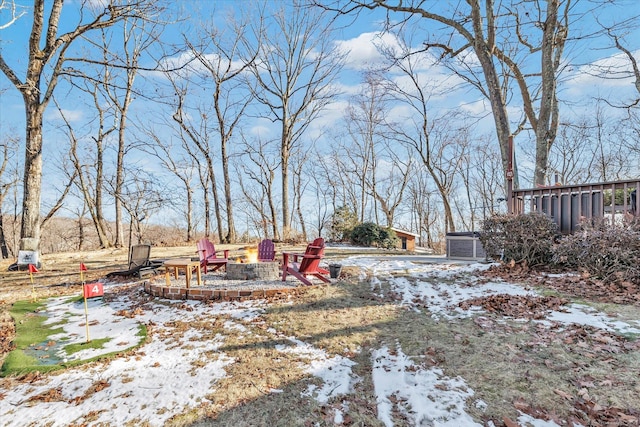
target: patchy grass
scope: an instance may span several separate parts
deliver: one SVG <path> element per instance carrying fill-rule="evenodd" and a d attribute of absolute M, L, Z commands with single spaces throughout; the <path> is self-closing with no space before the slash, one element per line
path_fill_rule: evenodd
<path fill-rule="evenodd" d="M 166 426 L 199 426 L 216 425 L 333 426 L 337 411 L 343 415 L 343 425 L 381 426 L 372 376 L 374 351 L 384 346 L 392 350 L 401 349 L 420 370 L 438 368 L 449 378 L 461 377 L 475 394 L 467 399 L 466 411 L 481 423 L 493 422 L 497 426 L 509 425 L 504 419 L 516 420 L 523 411 L 540 419 L 555 420 L 561 425 L 573 422 L 585 425 L 639 425 L 630 417 L 640 409 L 640 342 L 634 334 L 619 336 L 596 328 L 547 322 L 507 315 L 510 310 L 496 310 L 458 319 L 433 318 L 427 301 L 398 304 L 402 296 L 395 293 L 392 280 L 405 277 L 409 284 L 437 281 L 444 289 L 447 283 L 470 287 L 483 280 L 460 275 L 437 279 L 405 276 L 408 272 L 395 272 L 387 277 L 372 277 L 371 273 L 344 268 L 347 279 L 332 285 L 308 288 L 289 300 L 269 301 L 260 315 L 250 320 L 241 320 L 228 315 L 173 322 L 164 328 L 150 327 L 152 334 L 164 339 L 174 338 L 177 345 L 189 352 L 190 344 L 179 339 L 193 329 L 199 332 L 196 339 L 209 341 L 224 337 L 222 347 L 191 363 L 189 374 L 196 376 L 201 368 L 221 357 L 234 359 L 225 369 L 227 375 L 211 385 L 199 405 L 173 417 Z M 355 380 L 349 393 L 321 403 L 310 394 L 310 386 L 322 387 L 321 381 L 303 369 L 309 363 L 300 353 L 285 351 L 301 342 L 332 356 L 343 357 L 353 362 L 352 371 Z M 590 300 L 589 296 L 578 299 L 563 288 L 546 288 L 539 281 L 535 287 L 546 297 L 558 296 L 588 305 L 618 320 L 630 321 L 640 319 L 640 306 Z M 480 298 L 488 303 L 514 305 L 523 298 Z M 407 425 L 399 408 L 393 415 L 398 425 Z M 608 418 L 617 410 L 625 410 L 628 418 Z M 23 320 L 27 319 L 37 307 L 22 308 Z M 550 299 L 530 298 L 537 305 Z M 140 296 L 141 306 L 151 298 Z M 155 299 L 153 305 L 170 303 Z M 84 421 L 92 422 L 90 413 Z"/>
<path fill-rule="evenodd" d="M 501 426 L 503 418 L 517 419 L 521 412 L 538 414 L 542 419 L 588 420 L 588 416 L 576 410 L 578 402 L 595 402 L 602 407 L 640 408 L 640 353 L 633 342 L 598 330 L 577 326 L 546 325 L 532 320 L 513 320 L 496 313 L 462 319 L 434 320 L 428 311 L 402 308 L 393 303 L 398 299 L 390 290 L 389 284 L 383 280 L 376 284 L 377 297 L 373 297 L 371 283 L 340 283 L 334 286 L 309 289 L 292 302 L 271 304 L 260 321 L 248 331 L 232 333 L 226 341 L 224 352 L 239 361 L 230 367 L 229 376 L 220 382 L 211 396 L 215 405 L 193 417 L 196 427 L 212 422 L 222 425 L 268 425 L 279 419 L 276 425 L 332 425 L 336 408 L 343 412 L 346 425 L 378 426 L 376 403 L 371 376 L 372 365 L 371 352 L 381 346 L 398 347 L 422 369 L 437 367 L 450 377 L 461 377 L 475 393 L 467 402 L 467 411 L 477 420 L 492 421 Z M 341 355 L 354 361 L 353 371 L 359 378 L 352 393 L 323 404 L 304 397 L 306 388 L 316 380 L 299 370 L 296 358 L 274 349 L 279 345 L 288 345 L 284 337 L 296 337 L 331 355 Z M 615 338 L 617 344 L 598 345 Z"/>
<path fill-rule="evenodd" d="M 229 328 L 225 329 L 225 344 L 220 350 L 236 361 L 228 369 L 228 376 L 222 379 L 208 397 L 213 402 L 210 408 L 176 418 L 173 425 L 183 425 L 188 418 L 197 426 L 215 425 L 272 425 L 285 426 L 334 425 L 335 409 L 349 408 L 346 417 L 352 425 L 383 426 L 378 419 L 370 373 L 371 355 L 368 349 L 379 345 L 380 334 L 391 329 L 398 319 L 398 308 L 390 304 L 372 300 L 365 284 L 351 285 L 342 283 L 335 286 L 327 286 L 309 289 L 293 302 L 272 302 L 258 322 L 252 322 L 249 330 Z M 355 393 L 321 404 L 308 394 L 309 386 L 321 386 L 321 381 L 300 369 L 305 361 L 302 355 L 278 349 L 295 346 L 295 340 L 300 340 L 327 353 L 327 357 L 338 355 L 355 361 L 354 372 L 362 379 L 355 384 Z"/>
<path fill-rule="evenodd" d="M 63 347 L 64 350 L 67 355 L 71 355 L 77 352 L 88 349 L 88 348 L 93 349 L 99 349 L 104 348 L 104 345 L 112 340 L 112 338 L 103 338 L 101 339 L 93 339 L 88 342 L 70 344 Z"/>
<path fill-rule="evenodd" d="M 16 334 L 14 341 L 15 349 L 8 354 L 0 370 L 1 375 L 9 375 L 19 373 L 26 373 L 33 370 L 38 370 L 44 372 L 60 369 L 60 367 L 54 363 L 41 363 L 41 360 L 32 351 L 30 355 L 27 351 L 30 348 L 39 349 L 43 352 L 46 352 L 50 346 L 47 340 L 48 336 L 54 334 L 62 332 L 62 328 L 57 325 L 53 325 L 45 326 L 44 323 L 47 319 L 46 315 L 38 313 L 44 308 L 43 302 L 25 301 L 18 301 L 13 306 L 10 313 L 15 322 Z"/>
<path fill-rule="evenodd" d="M 76 353 L 90 349 L 104 349 L 106 344 L 110 342 L 116 337 L 108 337 L 97 339 L 93 339 L 88 342 L 80 342 L 64 344 L 72 339 L 68 336 L 54 340 L 49 337 L 64 333 L 63 325 L 67 323 L 67 319 L 52 323 L 45 323 L 48 319 L 44 300 L 38 301 L 18 301 L 14 303 L 9 311 L 15 323 L 15 336 L 13 341 L 14 349 L 7 354 L 0 370 L 0 376 L 23 375 L 33 372 L 50 372 L 114 356 L 123 352 L 117 351 L 79 360 L 70 360 L 58 354 L 61 349 L 69 359 Z M 137 336 L 141 338 L 138 344 L 127 350 L 140 346 L 145 341 L 147 334 L 145 325 L 139 324 Z M 82 297 L 71 297 L 66 301 L 71 304 L 80 301 Z"/>

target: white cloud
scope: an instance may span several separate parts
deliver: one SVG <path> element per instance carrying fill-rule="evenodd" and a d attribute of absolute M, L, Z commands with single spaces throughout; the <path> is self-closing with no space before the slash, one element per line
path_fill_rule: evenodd
<path fill-rule="evenodd" d="M 249 130 L 249 134 L 256 137 L 267 140 L 273 135 L 275 135 L 273 128 L 274 128 L 274 124 L 268 119 L 264 118 L 260 118 L 255 120 Z"/>
<path fill-rule="evenodd" d="M 364 70 L 380 64 L 384 62 L 384 58 L 379 50 L 379 46 L 396 47 L 400 45 L 393 35 L 376 32 L 368 32 L 361 34 L 355 38 L 335 42 L 336 48 L 343 53 L 347 54 L 346 63 L 346 67 L 355 70 Z"/>
<path fill-rule="evenodd" d="M 565 85 L 571 94 L 579 94 L 591 91 L 595 89 L 602 91 L 611 90 L 611 89 L 618 90 L 624 88 L 633 89 L 633 85 L 635 80 L 630 59 L 623 53 L 616 53 L 616 54 L 606 57 L 585 65 L 575 68 L 569 70 L 568 77 L 565 81 Z M 631 53 L 636 57 L 640 57 L 640 50 Z"/>
<path fill-rule="evenodd" d="M 459 102 L 459 109 L 463 111 L 467 112 L 473 116 L 477 116 L 492 112 L 490 107 L 489 102 L 486 98 L 481 98 L 471 102 Z"/>
<path fill-rule="evenodd" d="M 345 100 L 337 100 L 327 106 L 322 113 L 311 125 L 311 129 L 316 129 L 322 131 L 328 127 L 335 127 L 336 123 L 344 119 L 345 112 L 350 104 Z"/>
<path fill-rule="evenodd" d="M 67 121 L 71 123 L 78 122 L 84 118 L 84 114 L 83 110 L 79 110 L 61 109 L 61 111 L 50 109 L 47 115 L 47 119 L 53 121 L 63 120 L 63 116 Z"/>

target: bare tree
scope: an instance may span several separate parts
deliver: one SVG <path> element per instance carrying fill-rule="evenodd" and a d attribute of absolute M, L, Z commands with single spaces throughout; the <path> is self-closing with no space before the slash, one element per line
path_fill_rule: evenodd
<path fill-rule="evenodd" d="M 73 169 L 72 175 L 79 178 L 75 183 L 79 190 L 84 201 L 83 213 L 85 209 L 90 215 L 97 233 L 99 242 L 101 248 L 107 248 L 112 246 L 111 240 L 109 239 L 107 225 L 103 212 L 104 169 L 105 157 L 105 139 L 116 130 L 115 125 L 106 123 L 107 115 L 105 109 L 101 104 L 96 85 L 89 84 L 83 90 L 90 94 L 93 101 L 98 122 L 97 133 L 92 138 L 95 150 L 93 159 L 83 159 L 78 146 L 79 140 L 74 129 L 59 104 L 54 100 L 59 113 L 65 123 L 66 133 L 70 143 L 69 155 Z"/>
<path fill-rule="evenodd" d="M 295 146 L 303 143 L 305 132 L 312 122 L 335 97 L 336 92 L 333 80 L 342 67 L 342 56 L 331 44 L 331 25 L 326 14 L 316 9 L 300 7 L 297 1 L 292 5 L 283 5 L 273 16 L 275 27 L 264 39 L 270 41 L 261 46 L 260 54 L 253 69 L 260 86 L 260 91 L 256 93 L 257 98 L 268 110 L 268 118 L 280 125 L 280 158 L 282 201 L 282 234 L 284 239 L 289 239 L 290 225 L 289 163 L 291 154 Z"/>
<path fill-rule="evenodd" d="M 410 176 L 414 171 L 415 163 L 413 162 L 411 153 L 404 151 L 400 152 L 399 148 L 386 143 L 383 156 L 379 156 L 380 162 L 386 166 L 377 171 L 382 176 L 376 180 L 376 187 L 370 189 L 372 196 L 377 200 L 379 208 L 385 216 L 386 224 L 389 228 L 396 225 L 394 221 L 395 215 L 398 209 L 402 205 L 405 190 L 408 184 Z"/>
<path fill-rule="evenodd" d="M 391 80 L 387 80 L 387 89 L 397 101 L 408 107 L 409 112 L 396 119 L 396 123 L 390 123 L 394 130 L 390 135 L 394 140 L 408 147 L 417 155 L 422 166 L 426 168 L 442 198 L 445 222 L 445 232 L 455 231 L 455 223 L 450 201 L 455 175 L 458 171 L 468 139 L 468 127 L 463 124 L 458 130 L 451 125 L 452 118 L 460 114 L 453 112 L 440 117 L 432 118 L 429 110 L 431 97 L 436 94 L 440 94 L 441 88 L 435 87 L 436 83 L 431 80 L 429 74 L 420 72 L 424 63 L 424 59 L 416 55 L 408 55 L 401 61 L 396 61 L 393 68 L 404 77 L 402 84 Z"/>
<path fill-rule="evenodd" d="M 407 188 L 408 193 L 407 197 L 410 205 L 412 228 L 416 230 L 420 236 L 420 245 L 428 248 L 435 249 L 435 236 L 437 236 L 436 228 L 438 223 L 441 219 L 439 213 L 441 210 L 436 201 L 439 196 L 437 190 L 431 188 L 432 181 L 426 170 L 416 169 L 416 173 L 412 175 Z"/>
<path fill-rule="evenodd" d="M 341 139 L 336 146 L 326 156 L 326 160 L 321 163 L 323 174 L 325 179 L 332 189 L 332 205 L 334 214 L 341 206 L 347 206 L 362 223 L 364 220 L 364 208 L 360 203 L 363 190 L 362 183 L 358 176 L 354 172 L 353 166 L 355 163 L 352 158 L 351 147 L 348 142 L 344 143 Z"/>
<path fill-rule="evenodd" d="M 0 23 L 0 30 L 6 29 L 15 23 L 19 19 L 26 14 L 26 6 L 21 6 L 16 4 L 15 0 L 0 0 L 0 11 L 5 10 L 10 10 L 10 16 L 6 22 Z"/>
<path fill-rule="evenodd" d="M 557 181 L 566 185 L 571 184 L 577 184 L 597 180 L 594 175 L 595 170 L 589 165 L 593 160 L 591 144 L 593 133 L 599 131 L 593 127 L 595 126 L 593 116 L 588 116 L 576 118 L 572 123 L 565 123 L 560 126 L 557 139 L 550 153 L 549 170 L 551 172 L 548 177 L 546 184 L 551 185 L 555 184 L 555 179 L 558 175 Z"/>
<path fill-rule="evenodd" d="M 135 167 L 124 171 L 128 178 L 127 179 L 120 195 L 123 207 L 129 215 L 129 234 L 128 241 L 129 245 L 143 243 L 145 230 L 152 216 L 160 210 L 164 204 L 164 197 L 157 181 L 147 173 Z M 115 183 L 112 183 L 112 191 L 115 191 Z"/>
<path fill-rule="evenodd" d="M 190 114 L 185 111 L 185 101 L 187 92 L 188 82 L 182 83 L 186 86 L 180 87 L 178 82 L 174 81 L 173 82 L 177 97 L 173 119 L 178 125 L 183 138 L 196 147 L 197 155 L 200 161 L 206 165 L 206 182 L 210 185 L 213 198 L 213 205 L 218 233 L 218 237 L 220 241 L 224 241 L 222 211 L 219 198 L 215 162 L 215 157 L 216 151 L 212 149 L 213 139 L 210 128 L 207 123 L 206 118 L 210 116 L 210 110 L 201 107 L 197 107 L 194 114 Z M 207 211 L 206 215 L 210 215 Z"/>
<path fill-rule="evenodd" d="M 324 229 L 330 221 L 330 214 L 336 211 L 335 199 L 336 199 L 336 190 L 332 174 L 327 173 L 327 166 L 329 162 L 310 162 L 307 169 L 307 173 L 309 180 L 309 191 L 314 201 L 312 205 L 316 212 L 314 212 L 316 236 L 323 236 Z M 315 151 L 313 156 L 321 157 L 321 154 Z"/>
<path fill-rule="evenodd" d="M 627 135 L 623 138 L 621 142 L 627 151 L 632 154 L 634 158 L 638 160 L 635 164 L 640 164 L 640 144 L 637 142 L 640 141 L 640 111 L 632 110 L 629 115 L 629 119 L 626 122 L 628 129 Z"/>
<path fill-rule="evenodd" d="M 131 143 L 128 139 L 130 134 L 127 130 L 129 123 L 129 111 L 136 95 L 141 95 L 134 89 L 139 70 L 139 66 L 143 53 L 158 41 L 158 35 L 161 30 L 158 24 L 153 22 L 149 23 L 144 16 L 134 16 L 122 19 L 121 24 L 122 34 L 114 40 L 121 40 L 122 45 L 117 50 L 122 53 L 118 56 L 111 53 L 115 46 L 115 42 L 102 29 L 102 43 L 103 61 L 105 69 L 102 78 L 102 85 L 103 93 L 115 110 L 117 121 L 116 127 L 117 133 L 117 141 L 114 194 L 115 198 L 115 237 L 114 246 L 119 247 L 123 246 L 122 201 L 120 194 L 124 186 L 125 154 L 132 148 Z"/>
<path fill-rule="evenodd" d="M 495 214 L 506 212 L 506 196 L 500 158 L 497 147 L 491 144 L 492 139 L 491 135 L 485 135 L 473 140 L 461 141 L 461 145 L 465 145 L 458 171 L 460 179 L 458 188 L 456 192 L 459 197 L 454 199 L 460 222 L 464 230 L 470 230 L 475 231 L 479 229 L 483 221 Z M 460 134 L 461 139 L 469 134 Z"/>
<path fill-rule="evenodd" d="M 555 139 L 558 123 L 557 80 L 562 64 L 561 59 L 569 29 L 572 0 L 548 0 L 546 10 L 540 2 L 496 2 L 492 0 L 468 0 L 464 2 L 438 2 L 438 8 L 421 0 L 408 0 L 381 1 L 371 0 L 324 1 L 316 0 L 312 3 L 346 14 L 355 13 L 359 10 L 381 8 L 393 13 L 387 14 L 389 28 L 401 28 L 406 24 L 415 24 L 414 18 L 421 22 L 438 25 L 437 31 L 426 30 L 425 34 L 432 34 L 417 51 L 441 50 L 443 60 L 447 58 L 458 62 L 458 74 L 490 100 L 496 131 L 502 157 L 503 169 L 507 171 L 511 162 L 509 147 L 509 139 L 512 134 L 507 108 L 508 102 L 506 89 L 511 87 L 510 79 L 514 79 L 525 116 L 536 136 L 536 162 L 534 182 L 544 182 L 549 151 Z M 532 56 L 539 60 L 537 68 L 532 65 Z M 468 55 L 470 49 L 476 55 Z M 480 67 L 475 67 L 476 60 Z"/>
<path fill-rule="evenodd" d="M 481 215 L 483 220 L 493 215 L 498 212 L 505 212 L 506 192 L 500 166 L 499 155 L 497 151 L 497 147 L 490 145 L 490 136 L 484 136 L 477 141 L 470 148 L 470 167 L 472 172 L 471 176 L 470 185 L 471 192 L 476 195 L 474 207 L 481 210 Z"/>
<path fill-rule="evenodd" d="M 250 183 L 244 181 L 242 174 L 238 174 L 239 183 L 247 202 L 256 215 L 260 215 L 257 222 L 263 230 L 265 237 L 271 236 L 277 240 L 281 238 L 278 227 L 278 214 L 276 209 L 275 188 L 276 172 L 279 166 L 279 158 L 271 148 L 271 144 L 260 140 L 254 141 L 243 140 L 242 162 L 237 167 L 243 171 Z"/>
<path fill-rule="evenodd" d="M 153 0 L 141 0 L 130 2 L 109 1 L 106 7 L 92 8 L 91 2 L 84 2 L 80 5 L 79 22 L 68 31 L 60 34 L 59 27 L 63 13 L 63 0 L 53 0 L 49 2 L 42 0 L 34 0 L 33 15 L 33 23 L 29 37 L 26 69 L 22 78 L 17 64 L 11 67 L 0 51 L 0 70 L 22 95 L 26 114 L 26 126 L 21 238 L 20 249 L 37 251 L 39 247 L 41 231 L 40 210 L 42 170 L 43 115 L 61 76 L 65 73 L 69 63 L 87 60 L 84 58 L 71 58 L 67 57 L 71 47 L 90 37 L 92 32 L 112 26 L 127 19 L 147 17 L 158 10 L 157 2 Z M 45 12 L 45 2 L 51 7 Z"/>
<path fill-rule="evenodd" d="M 628 59 L 628 63 L 631 67 L 631 69 L 627 66 L 621 67 L 609 66 L 600 70 L 600 76 L 606 78 L 611 78 L 618 79 L 622 78 L 626 79 L 630 77 L 634 79 L 633 83 L 635 91 L 635 95 L 630 102 L 620 105 L 608 102 L 609 104 L 619 108 L 624 108 L 631 109 L 640 105 L 640 68 L 638 65 L 638 61 L 633 52 L 626 46 L 625 35 L 617 32 L 628 30 L 626 27 L 637 25 L 638 16 L 629 18 L 619 26 L 614 25 L 604 26 L 608 35 L 612 40 L 616 49 L 621 52 Z"/>
<path fill-rule="evenodd" d="M 300 240 L 307 241 L 307 230 L 305 217 L 303 212 L 302 203 L 303 196 L 309 183 L 309 178 L 305 168 L 308 158 L 308 152 L 303 154 L 295 151 L 292 154 L 290 163 L 291 167 L 293 190 L 292 199 L 293 197 L 293 208 L 291 214 L 290 224 L 295 225 L 296 223 L 296 217 L 300 230 Z"/>
<path fill-rule="evenodd" d="M 194 222 L 193 218 L 194 202 L 193 198 L 194 192 L 192 181 L 197 165 L 193 166 L 192 158 L 177 158 L 174 147 L 163 140 L 156 131 L 148 130 L 146 132 L 151 141 L 147 146 L 141 147 L 142 151 L 149 153 L 158 159 L 167 171 L 168 171 L 180 181 L 182 189 L 178 190 L 175 199 L 179 201 L 184 194 L 186 201 L 172 204 L 184 215 L 186 223 L 186 241 L 189 242 L 193 240 L 194 236 Z"/>
<path fill-rule="evenodd" d="M 235 242 L 236 238 L 233 210 L 231 182 L 229 167 L 229 152 L 232 136 L 244 115 L 247 107 L 253 99 L 248 88 L 251 84 L 244 76 L 245 72 L 254 62 L 261 42 L 259 39 L 244 43 L 242 42 L 248 30 L 249 24 L 247 20 L 240 22 L 228 19 L 233 27 L 230 35 L 221 31 L 213 24 L 202 26 L 201 42 L 190 41 L 190 36 L 183 35 L 191 53 L 201 66 L 201 79 L 198 85 L 198 93 L 194 93 L 199 99 L 202 95 L 202 91 L 211 87 L 211 102 L 214 113 L 213 120 L 209 119 L 208 123 L 214 123 L 218 133 L 227 223 L 227 233 L 221 241 L 228 243 Z"/>
<path fill-rule="evenodd" d="M 379 199 L 375 196 L 378 192 L 377 186 L 378 162 L 378 155 L 386 128 L 385 116 L 389 97 L 381 81 L 381 75 L 374 73 L 365 73 L 364 78 L 364 83 L 359 94 L 351 98 L 349 107 L 347 108 L 345 120 L 349 140 L 345 142 L 345 146 L 340 147 L 340 152 L 344 154 L 344 159 L 342 164 L 346 166 L 345 172 L 353 176 L 357 179 L 359 195 L 358 203 L 355 207 L 355 212 L 359 212 L 361 222 L 365 222 L 365 213 L 369 201 L 367 195 L 373 195 L 373 210 L 377 213 L 376 205 Z"/>
<path fill-rule="evenodd" d="M 14 159 L 15 154 L 18 148 L 18 139 L 15 137 L 6 137 L 0 144 L 0 233 L 0 253 L 3 259 L 9 258 L 9 253 L 3 219 L 4 215 L 4 211 L 3 207 L 6 198 L 17 184 L 18 180 L 17 173 L 17 167 L 10 167 L 12 165 L 18 166 Z"/>
<path fill-rule="evenodd" d="M 637 171 L 634 161 L 634 155 L 626 141 L 636 141 L 629 126 L 631 122 L 628 118 L 612 114 L 605 109 L 605 102 L 600 101 L 595 103 L 589 114 L 582 117 L 576 118 L 574 122 L 565 123 L 561 126 L 558 139 L 551 153 L 551 160 L 549 164 L 549 170 L 554 173 L 553 180 L 548 181 L 549 186 L 557 183 L 568 184 L 578 184 L 586 182 L 599 182 L 636 177 Z"/>
<path fill-rule="evenodd" d="M 187 222 L 187 241 L 191 240 L 189 230 L 196 223 L 189 212 L 193 212 L 193 206 L 201 201 L 204 214 L 204 234 L 208 237 L 211 232 L 211 202 L 209 192 L 211 186 L 210 179 L 212 174 L 209 168 L 210 162 L 203 155 L 198 143 L 194 143 L 193 138 L 199 138 L 200 132 L 188 125 L 182 125 L 176 122 L 175 117 L 168 118 L 164 117 L 157 123 L 152 123 L 148 126 L 142 125 L 145 131 L 158 146 L 154 148 L 149 144 L 146 149 L 150 149 L 159 156 L 167 156 L 161 160 L 182 182 L 187 193 L 186 209 L 183 213 Z M 161 134 L 156 131 L 156 127 L 164 128 L 163 126 L 176 131 L 175 136 L 180 143 L 180 147 L 172 147 Z M 191 185 L 193 174 L 197 174 L 199 186 Z M 193 198 L 194 188 L 200 190 L 202 197 Z M 177 162 L 173 159 L 179 155 Z M 177 123 L 179 129 L 174 129 Z M 183 126 L 187 128 L 185 132 Z"/>

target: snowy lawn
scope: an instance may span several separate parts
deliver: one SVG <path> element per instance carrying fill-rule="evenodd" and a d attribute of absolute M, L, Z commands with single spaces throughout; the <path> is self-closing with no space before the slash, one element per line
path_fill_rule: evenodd
<path fill-rule="evenodd" d="M 577 326 L 592 332 L 615 353 L 626 354 L 633 373 L 640 372 L 638 349 L 617 336 L 637 337 L 640 333 L 639 319 L 619 319 L 584 304 L 568 304 L 557 310 L 549 310 L 544 319 L 519 319 L 490 313 L 478 305 L 465 306 L 464 302 L 496 295 L 533 298 L 540 296 L 536 290 L 497 280 L 483 280 L 478 271 L 490 267 L 484 264 L 429 263 L 399 258 L 352 257 L 341 261 L 344 267 L 360 267 L 359 280 L 312 290 L 290 301 L 260 301 L 207 303 L 192 301 L 181 302 L 153 299 L 140 292 L 140 285 L 105 285 L 105 302 L 93 301 L 89 316 L 100 319 L 91 330 L 92 338 L 111 336 L 113 345 L 101 350 L 86 350 L 81 356 L 86 359 L 131 344 L 139 321 L 150 330 L 147 344 L 107 361 L 100 361 L 50 374 L 0 379 L 0 424 L 5 426 L 130 425 L 207 425 L 205 420 L 217 425 L 271 425 L 362 425 L 455 426 L 508 425 L 516 420 L 520 425 L 553 426 L 564 420 L 580 426 L 588 415 L 578 416 L 563 408 L 539 408 L 525 399 L 527 391 L 515 390 L 510 413 L 502 413 L 505 402 L 492 401 L 493 397 L 509 395 L 488 389 L 479 395 L 464 374 L 472 371 L 459 368 L 435 337 L 453 330 L 450 340 L 463 352 L 488 335 L 499 341 L 508 335 L 527 334 L 527 342 L 506 342 L 500 352 L 521 355 L 521 348 L 551 349 L 556 341 L 583 343 L 572 334 Z M 84 316 L 63 297 L 48 300 L 49 321 L 57 322 L 56 316 L 70 316 L 64 333 L 82 337 Z M 572 395 L 570 386 L 553 390 L 558 400 L 581 397 L 583 402 L 607 400 L 606 391 L 596 397 L 583 394 L 595 390 L 583 382 Z M 552 370 L 563 361 L 539 355 Z M 431 328 L 412 337 L 410 328 L 423 324 Z M 278 415 L 286 402 L 292 419 Z M 594 383 L 607 380 L 608 372 L 601 378 L 589 371 Z M 621 418 L 638 410 L 636 399 Z M 250 384 L 242 390 L 231 390 L 233 384 Z M 514 361 L 526 371 L 529 360 Z M 626 393 L 640 395 L 638 385 Z M 485 355 L 487 366 L 492 363 L 492 355 Z M 480 387 L 482 380 L 475 377 L 472 382 Z M 454 332 L 473 330 L 474 334 Z M 575 369 L 576 361 L 566 363 Z"/>

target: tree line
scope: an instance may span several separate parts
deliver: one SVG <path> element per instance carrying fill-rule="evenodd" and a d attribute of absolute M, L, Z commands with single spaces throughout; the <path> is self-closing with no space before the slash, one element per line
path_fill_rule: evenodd
<path fill-rule="evenodd" d="M 348 213 L 358 220 L 405 228 L 420 235 L 425 246 L 434 246 L 447 231 L 476 229 L 478 221 L 504 209 L 505 172 L 511 168 L 531 186 L 622 179 L 636 176 L 640 155 L 637 141 L 639 88 L 637 82 L 625 99 L 574 99 L 563 93 L 571 67 L 584 67 L 594 78 L 640 80 L 631 40 L 635 17 L 612 23 L 599 18 L 615 6 L 608 3 L 550 0 L 543 2 L 443 1 L 437 9 L 419 1 L 301 1 L 284 4 L 265 2 L 250 11 L 219 10 L 187 17 L 181 10 L 155 0 L 109 1 L 104 9 L 90 2 L 64 6 L 62 0 L 33 0 L 33 8 L 21 9 L 11 0 L 2 0 L 3 32 L 29 18 L 31 27 L 23 63 L 0 52 L 0 69 L 9 85 L 1 90 L 18 90 L 25 106 L 25 131 L 3 132 L 4 163 L 0 169 L 2 213 L 20 217 L 20 250 L 39 250 L 41 230 L 53 216 L 63 213 L 91 219 L 101 247 L 121 246 L 144 239 L 144 227 L 152 221 L 174 221 L 189 242 L 200 232 L 229 244 L 253 235 L 288 241 L 330 233 L 337 213 Z M 354 64 L 352 53 L 334 43 L 351 19 L 366 19 L 371 10 L 386 12 L 380 36 L 371 44 L 379 58 L 372 64 Z M 619 52 L 618 63 L 594 63 L 586 68 L 576 50 L 596 41 Z M 56 198 L 42 207 L 43 176 L 56 176 Z M 464 93 L 466 102 L 487 105 L 477 110 L 446 101 L 450 95 Z M 520 142 L 515 162 L 510 156 L 508 142 L 513 137 Z M 43 156 L 56 161 L 56 171 L 43 171 Z M 45 143 L 44 131 L 60 142 L 54 150 Z M 345 88 L 345 74 L 358 82 Z M 19 146 L 25 157 L 19 162 L 14 154 Z M 46 119 L 45 112 L 54 112 L 57 120 Z M 85 111 L 81 120 L 73 114 L 78 109 Z"/>

